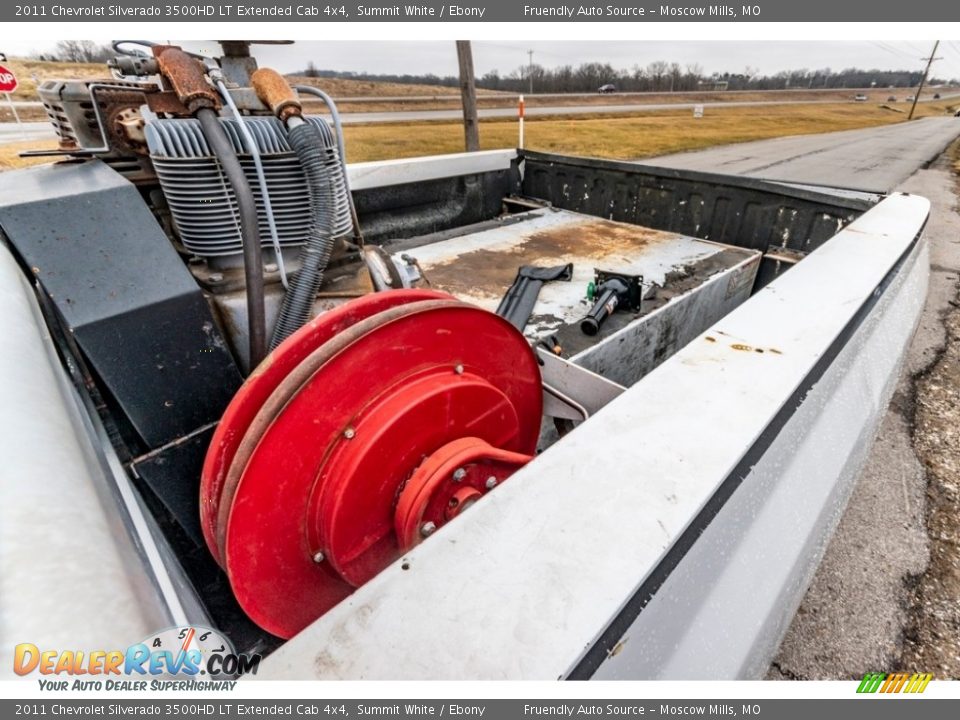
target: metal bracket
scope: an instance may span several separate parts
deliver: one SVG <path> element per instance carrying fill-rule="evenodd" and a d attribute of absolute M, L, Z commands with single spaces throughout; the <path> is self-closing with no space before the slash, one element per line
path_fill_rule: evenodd
<path fill-rule="evenodd" d="M 544 414 L 551 417 L 581 421 L 593 415 L 622 393 L 626 388 L 599 375 L 583 368 L 538 346 L 535 350 L 541 365 L 541 376 L 544 388 Z"/>

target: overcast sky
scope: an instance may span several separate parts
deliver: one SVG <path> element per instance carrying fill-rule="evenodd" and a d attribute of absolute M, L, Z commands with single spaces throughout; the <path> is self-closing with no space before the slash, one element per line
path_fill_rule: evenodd
<path fill-rule="evenodd" d="M 548 67 L 594 61 L 607 62 L 619 69 L 645 65 L 654 60 L 700 65 L 706 73 L 729 71 L 741 72 L 748 66 L 766 74 L 799 68 L 818 69 L 828 67 L 834 71 L 853 66 L 869 69 L 920 69 L 933 44 L 921 41 L 787 42 L 735 41 L 731 42 L 635 41 L 563 41 L 503 42 L 474 41 L 474 65 L 479 76 L 494 69 L 506 75 L 528 62 L 527 50 L 533 49 L 533 62 Z M 379 73 L 456 75 L 457 67 L 453 41 L 384 42 L 344 41 L 298 42 L 290 46 L 262 46 L 255 49 L 259 62 L 285 72 L 303 69 L 310 60 L 320 69 Z M 942 41 L 938 55 L 944 57 L 934 65 L 934 75 L 960 79 L 960 41 Z M 0 41 L 0 51 L 12 55 L 48 49 L 29 42 L 6 39 Z M 184 47 L 216 51 L 215 43 L 186 42 Z"/>

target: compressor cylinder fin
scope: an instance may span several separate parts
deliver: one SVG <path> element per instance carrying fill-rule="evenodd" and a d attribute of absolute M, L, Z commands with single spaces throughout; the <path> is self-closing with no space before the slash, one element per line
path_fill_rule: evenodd
<path fill-rule="evenodd" d="M 180 241 L 187 250 L 201 257 L 236 255 L 242 251 L 236 200 L 196 119 L 157 119 L 146 124 L 145 131 L 149 152 L 172 215 Z M 298 247 L 306 242 L 312 218 L 310 199 L 305 189 L 306 176 L 289 142 L 286 129 L 278 119 L 271 117 L 252 117 L 245 120 L 247 128 L 256 140 L 267 182 L 281 247 Z M 304 117 L 315 128 L 323 143 L 322 161 L 336 200 L 332 221 L 335 237 L 352 234 L 352 220 L 346 192 L 347 184 L 333 131 L 322 118 Z M 220 118 L 221 122 L 231 141 L 255 195 L 259 225 L 264 247 L 270 247 L 270 230 L 253 160 L 247 152 L 236 120 Z"/>

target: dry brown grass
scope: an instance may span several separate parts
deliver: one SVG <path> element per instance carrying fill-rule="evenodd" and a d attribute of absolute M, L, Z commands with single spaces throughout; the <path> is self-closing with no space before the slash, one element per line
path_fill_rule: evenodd
<path fill-rule="evenodd" d="M 382 97 L 429 96 L 459 98 L 460 90 L 456 87 L 416 84 L 409 84 L 334 78 L 315 78 L 293 75 L 287 76 L 291 84 L 302 84 L 320 88 L 338 100 L 351 97 Z M 497 91 L 482 90 L 478 89 L 478 95 L 497 95 Z"/>
<path fill-rule="evenodd" d="M 834 103 L 853 102 L 853 90 L 809 91 L 800 91 L 665 93 L 595 95 L 578 95 L 554 97 L 526 97 L 525 102 L 526 108 L 603 105 L 651 105 L 705 103 L 775 102 L 794 103 L 830 102 Z M 455 92 L 442 96 L 436 93 L 433 100 L 397 100 L 386 102 L 350 102 L 349 97 L 334 95 L 342 112 L 375 112 L 397 110 L 425 110 L 458 109 L 460 105 L 459 95 Z M 499 95 L 480 95 L 477 106 L 482 109 L 515 107 L 517 101 L 513 95 L 504 93 Z M 889 91 L 863 90 L 868 97 L 867 105 L 877 105 L 886 104 Z M 890 103 L 892 107 L 903 110 L 910 107 L 904 100 L 905 94 L 901 93 L 898 100 Z M 933 93 L 924 92 L 924 100 L 931 98 Z"/>
<path fill-rule="evenodd" d="M 37 100 L 36 87 L 42 81 L 50 79 L 76 79 L 109 78 L 110 74 L 104 63 L 75 63 L 42 61 L 19 58 L 10 58 L 3 64 L 14 72 L 18 79 L 19 87 L 13 95 L 14 99 L 28 101 Z M 459 89 L 455 87 L 365 81 L 348 79 L 309 78 L 291 75 L 289 79 L 297 84 L 305 84 L 319 87 L 337 98 L 348 97 L 393 96 L 425 96 L 429 95 L 459 97 Z M 479 91 L 483 94 L 496 94 L 491 91 Z"/>
<path fill-rule="evenodd" d="M 12 95 L 15 100 L 32 101 L 38 100 L 36 89 L 39 84 L 48 79 L 60 79 L 69 78 L 78 79 L 109 78 L 110 74 L 105 65 L 101 63 L 70 63 L 41 61 L 15 58 L 11 58 L 2 64 L 14 72 L 18 80 L 18 88 Z"/>
<path fill-rule="evenodd" d="M 668 153 L 694 150 L 717 145 L 791 135 L 811 134 L 906 122 L 903 115 L 869 105 L 838 104 L 721 108 L 708 108 L 704 118 L 694 119 L 690 110 L 665 110 L 629 117 L 580 116 L 527 121 L 525 146 L 530 149 L 569 154 L 619 159 L 637 159 Z M 353 162 L 459 152 L 463 150 L 463 131 L 459 122 L 352 126 L 345 128 L 349 161 Z M 482 121 L 480 134 L 482 150 L 516 146 L 517 140 L 516 121 Z M 944 114 L 946 106 L 938 102 L 918 106 L 918 116 Z"/>
<path fill-rule="evenodd" d="M 719 108 L 708 108 L 704 118 L 694 119 L 690 110 L 663 110 L 630 117 L 577 116 L 555 119 L 529 120 L 526 124 L 526 148 L 575 155 L 620 159 L 639 159 L 667 153 L 689 151 L 718 145 L 792 135 L 811 134 L 906 122 L 905 116 L 873 105 L 841 103 L 837 104 Z M 463 125 L 453 122 L 348 125 L 345 129 L 349 161 L 353 162 L 454 153 L 463 151 Z M 513 120 L 481 122 L 481 149 L 511 148 L 517 145 L 517 123 Z M 26 149 L 54 147 L 51 140 L 0 146 L 0 170 L 47 161 L 43 159 L 20 160 L 16 154 Z M 948 104 L 926 103 L 918 107 L 918 116 L 945 115 Z M 954 159 L 960 166 L 960 155 Z"/>
<path fill-rule="evenodd" d="M 34 140 L 0 145 L 0 171 L 25 167 L 51 162 L 51 157 L 31 158 L 19 158 L 19 153 L 30 150 L 56 149 L 58 143 L 54 140 Z"/>

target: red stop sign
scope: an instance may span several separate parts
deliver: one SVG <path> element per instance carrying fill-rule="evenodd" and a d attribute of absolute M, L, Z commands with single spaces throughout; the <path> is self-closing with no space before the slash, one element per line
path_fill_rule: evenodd
<path fill-rule="evenodd" d="M 0 64 L 0 93 L 10 93 L 15 91 L 18 85 L 17 80 L 13 72 Z"/>

